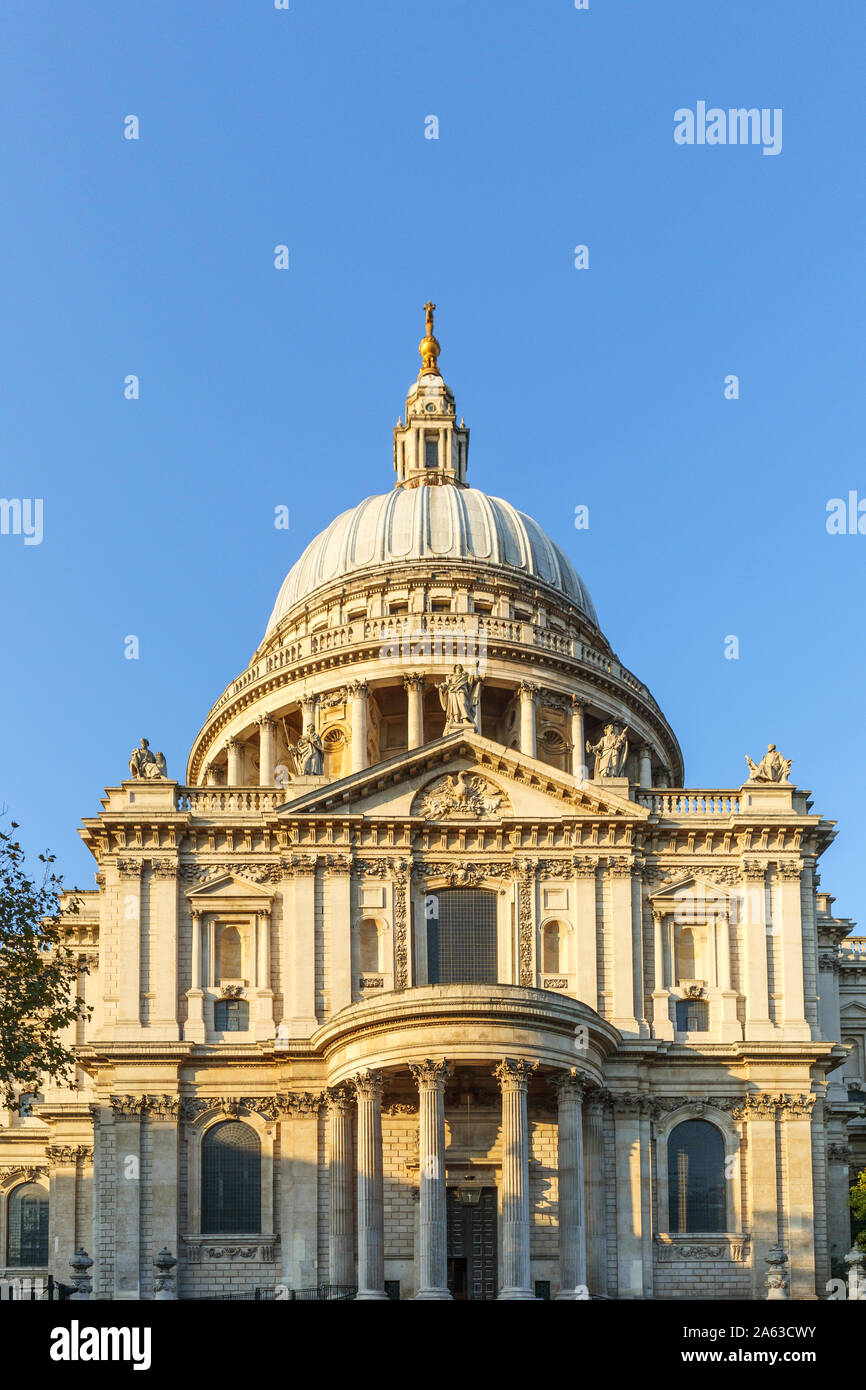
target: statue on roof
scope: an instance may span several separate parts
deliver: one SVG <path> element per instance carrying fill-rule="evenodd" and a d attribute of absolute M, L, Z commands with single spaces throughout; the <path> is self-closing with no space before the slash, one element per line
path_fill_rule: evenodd
<path fill-rule="evenodd" d="M 436 686 L 440 702 L 446 716 L 444 734 L 448 734 L 460 729 L 474 728 L 482 682 L 478 674 L 471 678 L 461 665 L 454 665 L 452 675 Z"/>
<path fill-rule="evenodd" d="M 167 778 L 166 760 L 162 752 L 153 753 L 146 738 L 142 738 L 139 747 L 133 750 L 129 760 L 129 771 L 132 778 L 154 779 L 159 778 Z"/>
<path fill-rule="evenodd" d="M 322 740 L 313 725 L 309 724 L 296 744 L 288 747 L 295 761 L 296 771 L 299 776 L 319 776 L 323 774 L 324 764 L 324 753 Z"/>
<path fill-rule="evenodd" d="M 586 751 L 595 755 L 594 780 L 606 777 L 622 777 L 625 773 L 625 769 L 628 747 L 625 728 L 618 729 L 612 721 L 605 725 L 602 738 L 594 745 L 586 740 Z"/>
<path fill-rule="evenodd" d="M 755 781 L 769 783 L 788 784 L 789 776 L 793 760 L 783 758 L 778 752 L 774 743 L 770 743 L 766 753 L 758 764 L 754 763 L 747 754 L 746 759 L 749 770 L 749 781 Z"/>

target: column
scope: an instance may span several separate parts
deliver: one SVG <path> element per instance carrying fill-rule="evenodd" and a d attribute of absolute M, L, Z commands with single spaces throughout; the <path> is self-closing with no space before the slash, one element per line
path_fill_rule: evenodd
<path fill-rule="evenodd" d="M 587 1299 L 588 1295 L 586 1280 L 586 1237 L 584 1203 L 584 1166 L 582 1100 L 585 1087 L 584 1074 L 573 1068 L 552 1078 L 551 1083 L 556 1092 L 558 1104 L 558 1181 L 559 1203 L 560 1281 L 559 1300 Z"/>
<path fill-rule="evenodd" d="M 539 686 L 530 682 L 522 682 L 519 688 L 520 708 L 520 752 L 532 758 L 536 758 L 536 712 L 535 699 Z"/>
<path fill-rule="evenodd" d="M 498 1299 L 503 1300 L 533 1300 L 534 1295 L 531 1285 L 529 1205 L 529 1143 L 527 1105 L 527 1087 L 529 1078 L 538 1064 L 506 1058 L 496 1068 L 494 1074 L 499 1082 L 502 1096 L 502 1181 L 500 1207 L 502 1224 L 501 1237 L 502 1267 Z"/>
<path fill-rule="evenodd" d="M 259 785 L 269 787 L 274 786 L 275 744 L 275 724 L 273 718 L 268 714 L 264 714 L 256 720 L 259 730 Z"/>
<path fill-rule="evenodd" d="M 640 1033 L 636 1010 L 635 987 L 635 951 L 640 939 L 635 937 L 635 924 L 633 920 L 632 881 L 633 864 L 629 859 L 614 859 L 608 866 L 611 920 L 609 927 L 613 943 L 612 982 L 612 1024 L 622 1032 L 633 1035 Z"/>
<path fill-rule="evenodd" d="M 384 1223 L 381 1100 L 383 1080 L 381 1071 L 366 1070 L 353 1079 L 358 1105 L 357 1138 L 357 1213 L 358 1235 L 358 1300 L 385 1300 L 384 1281 Z"/>
<path fill-rule="evenodd" d="M 61 1144 L 56 1142 L 48 1146 L 47 1153 L 49 1172 L 49 1255 L 48 1261 L 51 1273 L 62 1282 L 68 1282 L 68 1262 L 78 1245 L 78 1232 L 76 1228 L 76 1201 L 78 1146 L 74 1144 Z"/>
<path fill-rule="evenodd" d="M 416 672 L 403 676 L 403 684 L 407 694 L 407 746 L 409 750 L 422 746 L 424 742 L 423 725 L 423 694 L 426 682 L 425 676 Z"/>
<path fill-rule="evenodd" d="M 752 1233 L 753 1298 L 763 1300 L 766 1296 L 766 1256 L 779 1239 L 780 1224 L 776 1127 L 776 1109 L 772 1095 L 749 1094 L 744 1109 L 735 1113 L 735 1118 L 747 1120 L 744 1128 L 747 1145 L 749 1212 L 750 1219 L 747 1227 Z"/>
<path fill-rule="evenodd" d="M 291 1289 L 308 1288 L 321 1282 L 323 1277 L 318 1265 L 318 1211 L 319 1109 L 321 1096 L 292 1096 L 280 1119 L 280 1160 L 281 1168 L 280 1201 L 282 1280 Z M 354 1285 L 354 1270 L 347 1283 Z"/>
<path fill-rule="evenodd" d="M 577 998 L 594 1010 L 598 1011 L 597 930 L 597 909 L 596 900 L 597 878 L 597 861 L 589 857 L 577 856 L 574 861 L 575 916 L 577 937 L 576 990 Z"/>
<path fill-rule="evenodd" d="M 236 739 L 230 738 L 225 745 L 228 759 L 227 782 L 228 787 L 236 787 L 242 785 L 242 746 Z"/>
<path fill-rule="evenodd" d="M 120 908 L 117 933 L 106 933 L 106 948 L 116 957 L 111 963 L 117 970 L 118 987 L 117 1020 L 112 1033 L 118 1038 L 139 1038 L 141 1033 L 141 922 L 142 900 L 142 859 L 120 859 L 118 863 Z"/>
<path fill-rule="evenodd" d="M 152 869 L 145 888 L 148 926 L 147 951 L 149 978 L 149 992 L 153 995 L 147 1030 L 151 1037 L 160 1041 L 177 1042 L 181 1032 L 178 1016 L 178 900 L 177 863 L 174 858 L 160 858 L 152 860 Z"/>
<path fill-rule="evenodd" d="M 665 981 L 663 930 L 662 913 L 653 911 L 654 935 L 654 970 L 653 1005 L 653 1035 L 657 1038 L 664 1038 L 674 1041 L 674 1025 L 670 1015 L 670 991 Z"/>
<path fill-rule="evenodd" d="M 781 863 L 778 869 L 778 897 L 781 920 L 781 935 L 783 1014 L 786 1039 L 806 1041 L 811 1040 L 812 1030 L 805 1016 L 803 929 L 801 911 L 800 864 Z"/>
<path fill-rule="evenodd" d="M 814 1194 L 812 1152 L 812 1117 L 813 1095 L 787 1097 L 781 1110 L 783 1139 L 786 1151 L 787 1185 L 787 1212 L 790 1295 L 792 1299 L 812 1298 L 815 1294 Z"/>
<path fill-rule="evenodd" d="M 367 765 L 367 701 L 369 688 L 367 682 L 355 681 L 348 685 L 351 698 L 351 771 L 356 772 L 364 769 Z"/>
<path fill-rule="evenodd" d="M 720 1015 L 720 1042 L 742 1040 L 743 1030 L 737 1016 L 737 994 L 732 988 L 730 929 L 730 909 L 728 905 L 723 905 L 715 916 L 714 925 L 718 965 L 719 1003 Z"/>
<path fill-rule="evenodd" d="M 651 747 L 645 744 L 639 748 L 639 787 L 648 789 L 652 787 Z"/>
<path fill-rule="evenodd" d="M 607 1259 L 606 1169 L 604 1135 L 606 1107 L 609 1103 L 609 1092 L 596 1086 L 587 1093 L 583 1107 L 583 1118 L 585 1161 L 584 1183 L 586 1218 L 587 1282 L 590 1293 L 606 1295 L 608 1290 Z"/>
<path fill-rule="evenodd" d="M 452 1068 L 446 1060 L 417 1062 L 408 1064 L 418 1086 L 420 1103 L 419 1116 L 420 1194 L 419 1244 L 420 1286 L 415 1298 L 421 1300 L 451 1301 L 451 1295 L 447 1286 L 447 1227 L 445 1169 L 445 1135 L 444 1092 Z"/>
<path fill-rule="evenodd" d="M 746 1015 L 745 1040 L 767 1040 L 774 1030 L 769 1016 L 766 910 L 765 899 L 765 869 L 760 863 L 748 862 L 744 865 L 745 891 L 745 911 L 742 915 L 740 927 L 744 942 L 746 963 L 745 1000 Z"/>
<path fill-rule="evenodd" d="M 114 1227 L 115 1232 L 114 1283 L 113 1296 L 114 1300 L 140 1300 L 140 1227 L 141 1205 L 140 1179 L 141 1165 L 141 1121 L 138 1112 L 127 1113 L 122 1106 L 115 1110 L 114 1121 L 115 1153 L 115 1168 L 114 1183 L 115 1205 Z"/>
<path fill-rule="evenodd" d="M 644 1239 L 651 1241 L 651 1230 L 645 1229 L 645 1194 L 649 1197 L 649 1152 L 642 1142 L 644 1135 L 641 1111 L 648 1102 L 647 1097 L 634 1093 L 625 1093 L 613 1097 L 616 1108 L 616 1122 L 615 1139 L 618 1283 L 618 1298 L 645 1298 L 651 1292 L 646 1286 L 646 1271 L 644 1257 Z"/>
<path fill-rule="evenodd" d="M 327 1091 L 329 1151 L 328 1175 L 329 1187 L 329 1277 L 332 1284 L 351 1287 L 355 1281 L 352 1198 L 352 1098 L 348 1087 L 342 1086 Z"/>
<path fill-rule="evenodd" d="M 335 1013 L 352 1003 L 352 949 L 351 926 L 351 864 L 336 859 L 327 870 L 326 887 L 329 899 L 330 917 L 330 978 L 331 1012 Z"/>
<path fill-rule="evenodd" d="M 144 1251 L 149 1264 L 157 1251 L 167 1248 L 173 1253 L 178 1253 L 178 1188 L 179 1142 L 178 1127 L 181 1103 L 178 1098 L 170 1096 L 156 1104 L 149 1117 L 151 1141 L 150 1190 L 151 1213 L 150 1246 Z"/>
<path fill-rule="evenodd" d="M 584 716 L 586 702 L 577 696 L 572 696 L 571 703 L 571 715 L 572 773 L 575 777 L 585 780 L 587 775 L 585 745 Z"/>
<path fill-rule="evenodd" d="M 312 855 L 297 855 L 293 866 L 294 872 L 290 890 L 291 914 L 289 921 L 284 920 L 283 956 L 288 966 L 287 995 L 284 995 L 284 1018 L 289 1027 L 289 1038 L 308 1038 L 318 1024 L 315 1006 L 315 890 L 316 858 Z"/>
<path fill-rule="evenodd" d="M 255 1033 L 257 1038 L 271 1040 L 274 1036 L 274 1021 L 273 992 L 271 982 L 271 918 L 269 909 L 265 909 L 257 913 L 256 1019 Z"/>

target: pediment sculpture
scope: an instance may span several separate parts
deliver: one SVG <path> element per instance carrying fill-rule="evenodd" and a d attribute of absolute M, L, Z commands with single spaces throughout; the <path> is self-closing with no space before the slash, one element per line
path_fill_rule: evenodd
<path fill-rule="evenodd" d="M 446 775 L 436 779 L 420 791 L 413 806 L 413 814 L 420 815 L 426 820 L 435 820 L 461 818 L 490 818 L 510 809 L 505 794 L 483 777 L 466 771 L 461 771 L 455 774 Z"/>

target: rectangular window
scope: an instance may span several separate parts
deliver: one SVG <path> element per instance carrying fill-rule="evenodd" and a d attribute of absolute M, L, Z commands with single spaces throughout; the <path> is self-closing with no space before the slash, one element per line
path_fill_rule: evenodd
<path fill-rule="evenodd" d="M 426 916 L 427 920 L 428 978 L 430 984 L 470 983 L 497 983 L 497 957 L 496 894 L 488 890 L 476 889 L 443 889 L 428 896 Z"/>
<path fill-rule="evenodd" d="M 676 1030 L 682 1032 L 706 1032 L 708 1028 L 708 1005 L 706 1001 L 690 999 L 676 1000 Z"/>
<path fill-rule="evenodd" d="M 439 468 L 438 436 L 425 436 L 425 468 Z"/>

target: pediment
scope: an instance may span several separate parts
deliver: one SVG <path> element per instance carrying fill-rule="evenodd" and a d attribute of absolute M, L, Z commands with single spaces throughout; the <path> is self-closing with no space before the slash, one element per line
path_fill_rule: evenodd
<path fill-rule="evenodd" d="M 650 815 L 648 809 L 593 782 L 586 782 L 471 732 L 458 732 L 419 748 L 402 753 L 362 771 L 308 791 L 278 809 L 280 816 L 343 814 L 473 822 L 569 816 L 599 817 L 643 821 Z"/>
<path fill-rule="evenodd" d="M 684 874 L 681 878 L 648 895 L 649 902 L 658 910 L 663 910 L 667 906 L 672 910 L 690 896 L 696 901 L 729 901 L 732 895 L 730 890 L 720 883 L 699 874 Z"/>
<path fill-rule="evenodd" d="M 247 879 L 231 873 L 222 873 L 193 889 L 187 891 L 186 896 L 191 903 L 195 902 L 200 907 L 206 907 L 207 903 L 231 902 L 236 904 L 241 900 L 268 903 L 275 897 L 273 891 Z"/>

